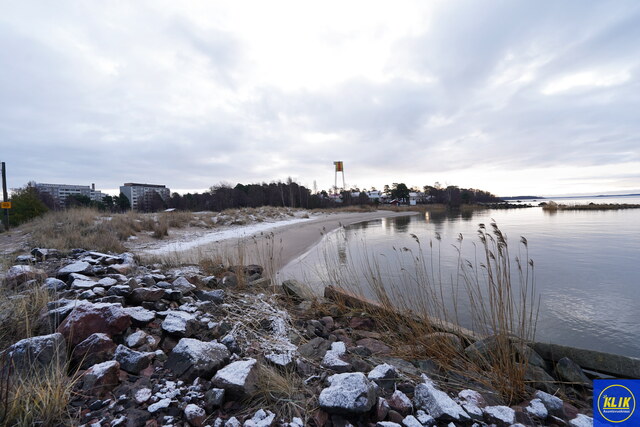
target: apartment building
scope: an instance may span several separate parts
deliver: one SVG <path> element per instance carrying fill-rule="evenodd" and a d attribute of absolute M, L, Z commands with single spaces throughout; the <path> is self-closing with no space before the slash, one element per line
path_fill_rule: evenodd
<path fill-rule="evenodd" d="M 75 195 L 85 196 L 89 198 L 93 201 L 101 202 L 105 195 L 100 191 L 95 190 L 95 184 L 92 183 L 91 186 L 85 185 L 55 184 L 43 183 L 35 183 L 35 188 L 40 192 L 49 194 L 53 199 L 57 206 L 64 207 L 68 196 Z"/>
<path fill-rule="evenodd" d="M 136 183 L 126 183 L 122 186 L 120 186 L 120 192 L 128 198 L 132 209 L 139 209 L 149 203 L 154 194 L 156 193 L 165 201 L 169 199 L 170 195 L 170 189 L 163 185 Z"/>

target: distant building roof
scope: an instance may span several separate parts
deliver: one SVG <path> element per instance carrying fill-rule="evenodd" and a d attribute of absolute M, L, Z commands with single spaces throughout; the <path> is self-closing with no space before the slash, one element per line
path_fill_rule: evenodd
<path fill-rule="evenodd" d="M 132 186 L 149 187 L 164 188 L 167 186 L 163 185 L 152 184 L 140 183 L 124 183 L 124 186 Z"/>

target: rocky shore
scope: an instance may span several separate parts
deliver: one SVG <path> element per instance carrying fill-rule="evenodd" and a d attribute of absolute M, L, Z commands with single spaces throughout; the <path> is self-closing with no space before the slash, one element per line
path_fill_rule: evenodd
<path fill-rule="evenodd" d="M 526 351 L 528 398 L 510 404 L 489 387 L 477 383 L 429 359 L 408 360 L 397 357 L 396 347 L 378 326 L 376 317 L 361 307 L 335 298 L 335 293 L 315 299 L 295 280 L 274 287 L 259 265 L 230 266 L 218 265 L 205 272 L 195 265 L 169 269 L 161 265 L 139 265 L 132 253 L 108 254 L 77 249 L 64 254 L 52 249 L 36 249 L 21 257 L 2 275 L 3 288 L 12 292 L 12 302 L 44 288 L 51 296 L 35 327 L 40 335 L 22 339 L 5 349 L 0 358 L 0 397 L 12 399 L 11 388 L 27 377 L 61 369 L 74 386 L 68 402 L 68 419 L 58 420 L 58 425 L 109 426 L 386 426 L 527 425 L 592 426 L 590 410 L 591 378 L 570 359 L 547 361 L 530 348 Z M 446 339 L 459 341 L 461 353 L 491 357 L 492 336 L 471 343 L 450 333 Z"/>

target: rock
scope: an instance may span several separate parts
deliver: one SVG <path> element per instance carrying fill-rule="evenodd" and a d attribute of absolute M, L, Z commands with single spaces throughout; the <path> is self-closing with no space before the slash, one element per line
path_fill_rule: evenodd
<path fill-rule="evenodd" d="M 105 287 L 110 287 L 115 285 L 119 282 L 114 278 L 110 277 L 103 277 L 97 282 L 100 286 Z"/>
<path fill-rule="evenodd" d="M 194 326 L 196 322 L 195 316 L 186 312 L 174 310 L 169 312 L 166 317 L 161 326 L 164 332 L 182 337 L 191 335 Z"/>
<path fill-rule="evenodd" d="M 486 402 L 483 396 L 478 392 L 470 389 L 466 389 L 461 391 L 458 393 L 459 401 L 464 410 L 475 420 L 483 420 L 483 413 L 482 408 L 486 407 Z"/>
<path fill-rule="evenodd" d="M 282 286 L 284 292 L 295 300 L 300 301 L 313 299 L 314 295 L 309 286 L 306 285 L 296 280 L 292 279 L 283 281 Z"/>
<path fill-rule="evenodd" d="M 37 261 L 35 257 L 31 255 L 20 255 L 16 257 L 15 262 L 19 264 L 29 264 L 34 263 Z"/>
<path fill-rule="evenodd" d="M 421 427 L 424 425 L 420 422 L 419 422 L 417 418 L 416 418 L 412 415 L 408 415 L 403 419 L 402 424 L 403 426 L 408 427 Z"/>
<path fill-rule="evenodd" d="M 257 360 L 253 359 L 249 359 L 231 363 L 218 371 L 212 380 L 212 384 L 216 387 L 225 389 L 226 393 L 237 398 L 243 398 L 251 395 L 257 390 L 258 372 Z"/>
<path fill-rule="evenodd" d="M 325 354 L 322 361 L 322 366 L 326 368 L 330 369 L 336 372 L 341 373 L 348 372 L 351 368 L 351 364 L 341 359 L 346 353 L 346 345 L 342 342 L 333 342 L 330 348 Z"/>
<path fill-rule="evenodd" d="M 231 417 L 225 422 L 224 427 L 241 427 L 241 423 L 235 418 L 237 417 Z"/>
<path fill-rule="evenodd" d="M 145 387 L 135 392 L 134 399 L 136 403 L 141 404 L 145 403 L 151 398 L 152 394 L 153 394 L 151 389 Z"/>
<path fill-rule="evenodd" d="M 126 275 L 131 274 L 135 268 L 135 264 L 129 263 L 123 263 L 119 264 L 114 264 L 109 266 L 108 268 L 108 272 L 113 274 L 117 274 Z"/>
<path fill-rule="evenodd" d="M 575 418 L 570 420 L 569 422 L 569 426 L 572 427 L 590 427 L 594 425 L 593 420 L 594 419 L 583 414 L 578 414 Z"/>
<path fill-rule="evenodd" d="M 101 303 L 94 304 L 84 303 L 76 306 L 58 328 L 58 332 L 63 334 L 71 346 L 75 346 L 87 338 L 94 333 L 104 333 L 111 337 L 121 334 L 131 325 L 131 318 L 120 305 L 115 304 Z"/>
<path fill-rule="evenodd" d="M 542 401 L 542 402 L 550 414 L 560 417 L 564 417 L 564 406 L 563 402 L 560 398 L 539 390 L 535 392 L 534 397 Z"/>
<path fill-rule="evenodd" d="M 153 287 L 151 288 L 139 288 L 132 290 L 128 297 L 129 301 L 134 304 L 139 304 L 143 302 L 152 302 L 159 301 L 165 295 L 165 290 L 160 288 Z"/>
<path fill-rule="evenodd" d="M 8 348 L 5 353 L 6 361 L 11 364 L 11 370 L 15 372 L 24 373 L 32 373 L 34 368 L 39 371 L 44 371 L 54 367 L 63 369 L 67 360 L 66 343 L 62 334 L 58 333 L 23 339 L 17 342 Z M 1 365 L 0 368 L 5 368 Z"/>
<path fill-rule="evenodd" d="M 151 405 L 147 408 L 148 412 L 153 413 L 160 411 L 167 408 L 171 405 L 171 399 L 169 398 L 164 398 L 155 403 Z"/>
<path fill-rule="evenodd" d="M 119 362 L 122 369 L 132 374 L 137 375 L 143 370 L 149 366 L 154 355 L 154 353 L 146 353 L 133 350 L 123 345 L 118 345 L 115 352 L 115 359 Z"/>
<path fill-rule="evenodd" d="M 395 383 L 398 378 L 398 372 L 394 366 L 386 363 L 375 366 L 375 368 L 368 373 L 368 379 L 374 382 L 384 389 L 389 391 L 394 389 Z"/>
<path fill-rule="evenodd" d="M 402 415 L 407 416 L 413 412 L 413 406 L 411 400 L 402 391 L 396 390 L 389 399 L 387 399 L 390 408 L 396 411 Z"/>
<path fill-rule="evenodd" d="M 189 423 L 191 425 L 195 427 L 202 427 L 206 418 L 206 413 L 204 409 L 194 404 L 189 404 L 184 408 L 184 413 L 185 417 Z"/>
<path fill-rule="evenodd" d="M 292 365 L 294 361 L 294 357 L 295 351 L 286 351 L 281 353 L 271 353 L 264 355 L 265 359 L 274 365 L 281 367 L 287 367 Z"/>
<path fill-rule="evenodd" d="M 92 272 L 92 266 L 88 262 L 82 261 L 76 261 L 76 262 L 69 264 L 62 268 L 57 271 L 57 277 L 63 278 L 73 273 L 87 274 Z"/>
<path fill-rule="evenodd" d="M 244 427 L 270 427 L 275 419 L 275 414 L 270 411 L 264 411 L 263 409 L 259 409 L 251 419 L 245 421 Z"/>
<path fill-rule="evenodd" d="M 154 320 L 156 316 L 155 312 L 145 309 L 141 307 L 126 307 L 122 310 L 131 317 L 132 324 L 135 326 L 144 326 Z"/>
<path fill-rule="evenodd" d="M 204 397 L 205 399 L 205 408 L 207 412 L 211 413 L 217 408 L 221 407 L 223 405 L 225 397 L 225 390 L 220 388 L 211 388 L 206 392 Z"/>
<path fill-rule="evenodd" d="M 177 376 L 191 381 L 198 377 L 209 378 L 220 367 L 227 361 L 230 355 L 229 351 L 224 345 L 217 342 L 205 342 L 189 338 L 182 338 L 169 355 L 165 368 L 172 370 Z"/>
<path fill-rule="evenodd" d="M 430 427 L 436 424 L 436 420 L 433 417 L 422 410 L 417 410 L 415 416 L 416 418 L 422 425 L 426 427 Z"/>
<path fill-rule="evenodd" d="M 505 406 L 488 406 L 483 409 L 487 423 L 495 424 L 498 426 L 509 426 L 516 422 L 515 412 L 512 408 Z"/>
<path fill-rule="evenodd" d="M 47 274 L 42 270 L 30 265 L 14 265 L 6 273 L 4 279 L 5 285 L 11 288 L 16 288 L 32 280 L 43 281 L 47 278 Z"/>
<path fill-rule="evenodd" d="M 587 377 L 583 371 L 580 366 L 567 357 L 564 357 L 559 360 L 556 365 L 556 370 L 561 380 L 583 386 L 590 387 L 592 386 L 592 381 Z"/>
<path fill-rule="evenodd" d="M 530 415 L 539 419 L 542 420 L 546 419 L 548 415 L 548 411 L 543 402 L 540 399 L 536 398 L 531 400 L 528 406 L 524 408 L 524 411 Z"/>
<path fill-rule="evenodd" d="M 186 278 L 182 277 L 179 277 L 173 281 L 170 288 L 181 291 L 184 295 L 186 295 L 196 289 L 196 286 L 192 284 Z"/>
<path fill-rule="evenodd" d="M 104 362 L 112 359 L 116 346 L 115 344 L 107 334 L 101 333 L 92 334 L 74 348 L 72 352 L 72 363 L 79 365 L 80 369 L 85 369 L 96 364 Z"/>
<path fill-rule="evenodd" d="M 436 348 L 443 348 L 450 349 L 457 353 L 461 353 L 464 348 L 463 343 L 460 337 L 452 333 L 442 332 L 436 332 L 425 335 L 426 340 Z"/>
<path fill-rule="evenodd" d="M 236 274 L 232 272 L 225 272 L 220 283 L 222 286 L 227 287 L 234 287 L 238 286 L 238 278 Z"/>
<path fill-rule="evenodd" d="M 384 355 L 391 353 L 391 348 L 381 341 L 371 338 L 364 338 L 356 342 L 357 345 L 365 347 L 370 350 L 373 354 Z"/>
<path fill-rule="evenodd" d="M 374 329 L 375 325 L 373 319 L 369 317 L 352 317 L 349 322 L 349 327 L 355 330 L 370 330 Z"/>
<path fill-rule="evenodd" d="M 217 304 L 222 304 L 224 300 L 225 295 L 225 291 L 221 289 L 215 289 L 217 290 L 205 291 L 195 291 L 194 293 L 197 298 L 202 301 L 209 301 L 213 302 Z"/>
<path fill-rule="evenodd" d="M 414 402 L 416 409 L 422 409 L 440 422 L 441 421 L 465 422 L 471 419 L 462 407 L 452 400 L 447 394 L 440 390 L 436 389 L 432 381 L 427 376 L 423 375 L 424 382 L 416 386 L 414 396 Z"/>
<path fill-rule="evenodd" d="M 372 383 L 368 380 L 364 374 L 359 373 L 345 373 L 332 375 L 328 379 L 329 386 L 321 391 L 319 398 L 319 404 L 322 409 L 330 413 L 350 415 L 362 414 L 368 412 L 376 402 L 375 389 Z"/>
<path fill-rule="evenodd" d="M 97 286 L 97 282 L 93 281 L 94 280 L 78 279 L 74 279 L 71 285 L 71 288 L 75 290 L 88 290 L 93 288 Z"/>
<path fill-rule="evenodd" d="M 377 420 L 383 420 L 387 418 L 388 413 L 390 409 L 390 407 L 386 399 L 380 397 L 377 399 L 375 411 L 375 416 Z"/>
<path fill-rule="evenodd" d="M 559 387 L 555 384 L 555 380 L 545 371 L 541 368 L 531 365 L 527 365 L 525 373 L 525 380 L 533 387 L 544 390 L 550 393 L 554 393 L 558 391 Z"/>
<path fill-rule="evenodd" d="M 138 330 L 130 335 L 126 338 L 126 342 L 127 346 L 131 348 L 135 348 L 140 347 L 146 344 L 150 344 L 154 343 L 154 339 L 148 334 L 142 330 Z"/>
<path fill-rule="evenodd" d="M 62 291 L 66 289 L 68 285 L 63 281 L 55 278 L 47 278 L 44 280 L 43 287 L 44 287 L 49 290 L 54 292 L 58 292 Z"/>
<path fill-rule="evenodd" d="M 34 256 L 38 261 L 43 261 L 47 259 L 53 259 L 60 258 L 60 252 L 56 249 L 37 248 L 33 248 L 30 252 L 32 256 Z"/>
<path fill-rule="evenodd" d="M 331 342 L 325 339 L 320 337 L 316 337 L 298 348 L 298 351 L 300 355 L 306 358 L 314 360 L 318 360 L 322 358 L 331 347 Z"/>
<path fill-rule="evenodd" d="M 398 423 L 389 421 L 381 421 L 376 423 L 376 427 L 402 427 L 402 425 Z"/>
<path fill-rule="evenodd" d="M 83 384 L 81 389 L 85 392 L 98 397 L 104 396 L 119 384 L 119 375 L 118 375 L 120 367 L 118 361 L 107 361 L 90 367 L 84 374 L 82 378 Z"/>

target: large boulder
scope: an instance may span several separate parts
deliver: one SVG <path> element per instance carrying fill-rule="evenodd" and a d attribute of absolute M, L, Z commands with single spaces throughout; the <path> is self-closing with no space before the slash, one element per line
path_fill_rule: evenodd
<path fill-rule="evenodd" d="M 216 387 L 224 389 L 226 393 L 233 397 L 240 398 L 248 397 L 256 391 L 258 387 L 258 367 L 256 359 L 248 359 L 231 363 L 218 371 L 212 380 L 212 384 Z"/>
<path fill-rule="evenodd" d="M 58 327 L 58 332 L 62 333 L 70 344 L 74 346 L 88 338 L 91 334 L 98 333 L 103 333 L 111 337 L 121 334 L 131 325 L 131 318 L 119 304 L 99 303 L 94 304 L 88 303 L 84 303 L 76 306 L 73 310 Z"/>
<path fill-rule="evenodd" d="M 556 365 L 556 370 L 560 379 L 567 382 L 583 386 L 591 386 L 592 382 L 586 375 L 579 365 L 578 365 L 569 358 L 565 357 L 559 360 Z"/>
<path fill-rule="evenodd" d="M 14 344 L 7 349 L 5 355 L 7 362 L 11 364 L 13 371 L 23 373 L 31 372 L 35 369 L 39 371 L 54 368 L 61 368 L 65 366 L 67 360 L 66 347 L 66 343 L 62 334 L 58 333 L 23 339 Z"/>
<path fill-rule="evenodd" d="M 328 379 L 329 386 L 321 391 L 319 398 L 320 407 L 326 412 L 336 414 L 354 415 L 366 413 L 373 407 L 376 402 L 376 398 L 375 387 L 366 377 L 363 373 L 358 372 L 356 373 L 345 373 L 332 375 Z"/>
<path fill-rule="evenodd" d="M 440 422 L 468 422 L 470 418 L 466 411 L 444 392 L 435 388 L 434 383 L 425 375 L 423 375 L 424 382 L 416 386 L 414 393 L 414 402 L 416 409 L 422 409 Z"/>
<path fill-rule="evenodd" d="M 226 346 L 217 342 L 204 342 L 196 339 L 186 338 L 182 338 L 173 349 L 165 363 L 165 367 L 173 371 L 177 376 L 189 380 L 193 380 L 198 377 L 210 378 L 216 370 L 226 362 L 230 356 L 230 354 Z"/>

